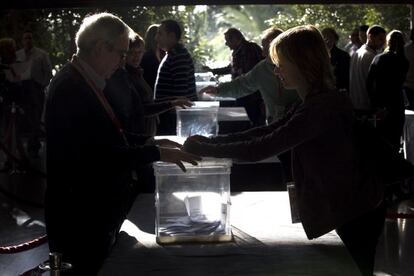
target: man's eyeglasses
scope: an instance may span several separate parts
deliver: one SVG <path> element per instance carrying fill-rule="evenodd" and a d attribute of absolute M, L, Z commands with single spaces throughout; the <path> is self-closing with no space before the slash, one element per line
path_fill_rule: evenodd
<path fill-rule="evenodd" d="M 127 50 L 117 49 L 112 45 L 108 43 L 106 43 L 108 47 L 108 48 L 110 51 L 115 52 L 119 55 L 121 59 L 125 59 L 127 55 L 128 51 Z"/>
<path fill-rule="evenodd" d="M 118 49 L 114 49 L 113 51 L 117 52 L 119 55 L 121 59 L 125 59 L 127 56 L 127 51 Z"/>

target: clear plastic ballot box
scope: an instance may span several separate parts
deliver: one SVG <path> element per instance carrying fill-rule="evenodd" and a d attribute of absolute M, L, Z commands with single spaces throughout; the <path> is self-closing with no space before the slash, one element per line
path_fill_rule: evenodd
<path fill-rule="evenodd" d="M 177 117 L 177 124 L 176 126 L 177 136 L 184 137 L 188 137 L 192 135 L 214 136 L 218 134 L 218 118 L 219 102 L 201 102 L 194 102 L 194 105 L 185 109 L 177 107 L 176 109 Z"/>
<path fill-rule="evenodd" d="M 230 180 L 231 160 L 227 159 L 204 158 L 197 166 L 185 163 L 187 172 L 183 172 L 177 165 L 163 162 L 158 162 L 154 163 L 154 171 L 156 179 L 156 198 L 155 202 L 156 212 L 156 232 L 157 242 L 162 244 L 188 242 L 211 242 L 228 241 L 232 240 L 230 220 Z"/>

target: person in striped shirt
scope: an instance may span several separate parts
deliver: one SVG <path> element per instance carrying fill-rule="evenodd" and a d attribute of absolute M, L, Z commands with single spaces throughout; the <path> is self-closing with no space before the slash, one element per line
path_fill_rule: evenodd
<path fill-rule="evenodd" d="M 191 100 L 197 100 L 196 86 L 195 81 L 193 59 L 188 51 L 180 42 L 182 30 L 178 22 L 174 20 L 169 19 L 161 22 L 161 24 L 156 35 L 156 40 L 162 50 L 166 51 L 166 54 L 160 64 L 154 90 L 156 100 L 168 97 L 185 97 Z M 160 123 L 158 127 L 158 135 L 176 135 L 176 115 L 175 110 L 171 111 L 160 115 Z"/>

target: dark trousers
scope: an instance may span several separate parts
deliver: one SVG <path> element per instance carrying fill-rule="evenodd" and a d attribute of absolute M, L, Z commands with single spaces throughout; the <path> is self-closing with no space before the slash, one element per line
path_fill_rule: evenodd
<path fill-rule="evenodd" d="M 157 128 L 157 135 L 176 135 L 176 131 L 177 117 L 176 112 L 177 111 L 173 110 L 172 111 L 166 112 L 159 115 L 159 124 Z"/>
<path fill-rule="evenodd" d="M 254 127 L 259 126 L 265 125 L 266 118 L 264 104 L 261 95 L 259 91 L 255 92 L 255 93 L 239 98 L 236 99 L 236 105 L 244 107 L 249 118 Z"/>
<path fill-rule="evenodd" d="M 42 136 L 41 125 L 41 119 L 44 105 L 44 101 L 45 97 L 44 90 L 39 84 L 31 80 L 27 80 L 22 82 L 25 93 L 25 109 L 27 121 L 28 133 L 28 152 L 33 155 L 37 156 L 38 152 L 41 147 L 40 138 Z"/>
<path fill-rule="evenodd" d="M 278 155 L 278 159 L 280 160 L 283 173 L 283 177 L 284 183 L 290 182 L 293 181 L 292 173 L 291 156 L 291 150 L 289 150 L 287 151 L 282 153 Z"/>
<path fill-rule="evenodd" d="M 382 203 L 377 208 L 355 219 L 336 229 L 337 232 L 343 242 L 364 276 L 372 276 L 373 274 L 375 260 L 376 248 L 378 241 L 383 229 L 385 220 L 385 214 L 386 208 L 384 203 Z"/>

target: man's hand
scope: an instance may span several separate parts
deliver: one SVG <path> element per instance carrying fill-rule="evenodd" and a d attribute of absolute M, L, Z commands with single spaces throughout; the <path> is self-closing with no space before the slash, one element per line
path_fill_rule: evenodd
<path fill-rule="evenodd" d="M 202 65 L 202 70 L 206 72 L 209 72 L 213 70 L 209 67 L 204 65 L 203 67 Z"/>
<path fill-rule="evenodd" d="M 194 104 L 187 98 L 177 98 L 179 99 L 172 100 L 171 103 L 173 107 L 174 107 L 178 106 L 182 108 L 190 107 Z"/>
<path fill-rule="evenodd" d="M 181 149 L 182 147 L 182 145 L 181 144 L 168 139 L 157 139 L 159 140 L 155 140 L 155 145 L 157 145 L 161 147 L 172 148 L 177 148 Z"/>
<path fill-rule="evenodd" d="M 165 162 L 174 163 L 181 168 L 181 170 L 185 172 L 186 170 L 185 166 L 184 166 L 183 162 L 185 162 L 189 163 L 193 165 L 198 165 L 197 161 L 201 161 L 201 157 L 198 156 L 190 153 L 184 152 L 178 149 L 167 148 L 163 147 L 159 147 L 160 155 L 160 160 Z"/>
<path fill-rule="evenodd" d="M 209 148 L 210 150 L 211 148 L 211 141 L 209 138 L 199 135 L 195 135 L 187 138 L 182 147 L 183 151 L 190 152 L 195 154 L 199 154 L 203 156 L 210 156 Z"/>
<path fill-rule="evenodd" d="M 207 137 L 200 135 L 196 135 L 188 137 L 186 141 L 196 142 L 203 143 L 209 143 L 210 139 Z"/>
<path fill-rule="evenodd" d="M 218 90 L 217 87 L 213 86 L 208 86 L 203 88 L 198 92 L 201 94 L 209 94 L 214 96 L 218 94 Z"/>

